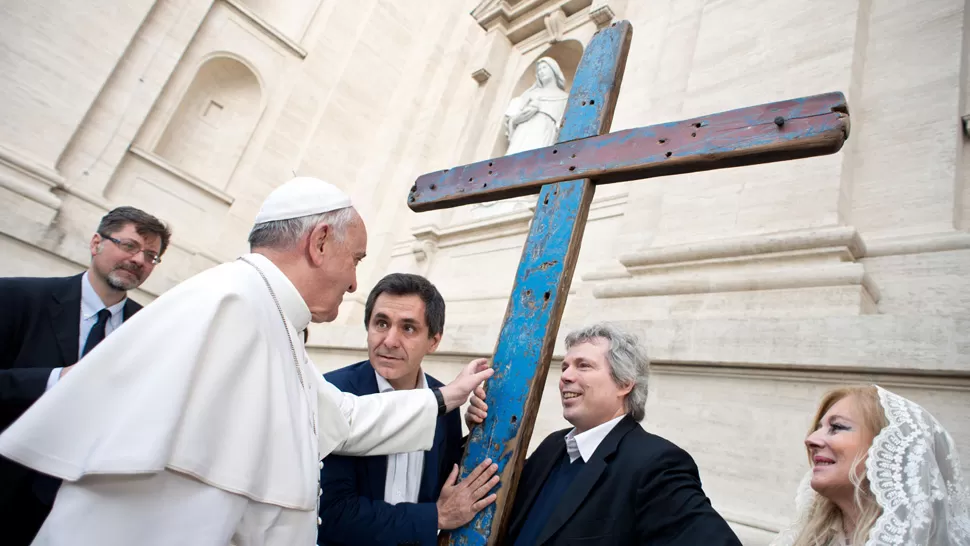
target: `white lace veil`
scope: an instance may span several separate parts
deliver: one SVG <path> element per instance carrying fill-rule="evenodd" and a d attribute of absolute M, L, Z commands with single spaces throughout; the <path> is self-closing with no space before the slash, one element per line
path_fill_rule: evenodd
<path fill-rule="evenodd" d="M 952 438 L 932 415 L 916 403 L 877 386 L 881 405 L 888 423 L 876 437 L 868 452 L 866 474 L 873 494 L 882 511 L 869 534 L 865 546 L 970 546 L 970 494 L 963 479 L 958 455 Z M 771 546 L 792 546 L 807 522 L 808 513 L 817 495 L 810 487 L 812 473 L 810 469 L 801 482 L 796 495 L 796 517 L 791 527 L 781 533 L 772 541 Z"/>

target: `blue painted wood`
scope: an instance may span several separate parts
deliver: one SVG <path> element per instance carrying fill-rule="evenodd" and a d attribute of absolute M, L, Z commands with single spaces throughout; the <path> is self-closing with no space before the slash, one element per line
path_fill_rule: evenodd
<path fill-rule="evenodd" d="M 844 95 L 840 91 L 744 108 L 691 119 L 632 129 L 589 138 L 574 137 L 582 132 L 573 132 L 552 146 L 426 174 L 418 178 L 407 200 L 412 210 L 423 211 L 533 194 L 546 184 L 590 177 L 596 185 L 692 172 L 790 160 L 834 153 L 840 150 L 849 133 L 849 114 Z M 580 105 L 575 116 L 587 115 L 589 102 L 596 99 L 576 95 Z"/>
<path fill-rule="evenodd" d="M 473 428 L 460 473 L 465 476 L 486 457 L 498 463 L 501 479 L 496 503 L 482 511 L 467 525 L 450 533 L 443 533 L 439 544 L 466 545 L 493 544 L 502 531 L 507 520 L 534 423 L 580 245 L 595 186 L 587 179 L 543 186 L 516 276 L 513 289 L 493 359 L 495 373 L 488 383 L 486 401 L 491 411 L 483 425 Z M 632 33 L 630 23 L 620 22 L 597 33 L 588 45 L 575 76 L 559 138 L 564 141 L 599 134 L 609 130 Z"/>

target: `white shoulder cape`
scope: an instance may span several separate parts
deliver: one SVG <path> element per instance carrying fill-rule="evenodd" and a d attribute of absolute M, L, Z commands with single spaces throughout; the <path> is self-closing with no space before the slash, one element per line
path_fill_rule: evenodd
<path fill-rule="evenodd" d="M 169 469 L 188 474 L 208 484 L 262 502 L 300 510 L 315 510 L 319 458 L 337 450 L 354 453 L 428 449 L 433 439 L 435 406 L 433 397 L 425 393 L 371 400 L 344 398 L 304 361 L 304 378 L 311 383 L 303 393 L 277 309 L 261 277 L 250 265 L 237 261 L 212 268 L 184 282 L 151 303 L 109 336 L 0 436 L 0 454 L 42 472 L 73 482 L 88 474 L 144 474 Z M 416 425 L 381 422 L 382 416 L 394 411 L 398 407 L 397 413 L 420 423 Z M 314 445 L 309 419 L 319 408 L 319 445 Z M 387 442 L 389 426 L 410 430 Z M 260 269 L 274 268 L 273 274 L 283 276 L 266 258 L 258 256 Z M 301 338 L 296 338 L 297 353 L 305 357 Z"/>

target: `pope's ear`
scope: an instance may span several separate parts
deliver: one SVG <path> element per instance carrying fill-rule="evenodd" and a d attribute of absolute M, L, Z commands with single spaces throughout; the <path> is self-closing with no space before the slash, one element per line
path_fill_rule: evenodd
<path fill-rule="evenodd" d="M 329 251 L 333 241 L 332 234 L 332 229 L 330 225 L 326 223 L 319 223 L 312 229 L 307 237 L 308 251 L 309 257 L 312 263 L 319 265 L 323 263 L 325 254 Z"/>

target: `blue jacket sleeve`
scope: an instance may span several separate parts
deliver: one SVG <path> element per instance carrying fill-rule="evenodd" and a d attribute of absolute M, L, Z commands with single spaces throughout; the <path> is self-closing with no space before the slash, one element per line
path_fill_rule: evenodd
<path fill-rule="evenodd" d="M 383 501 L 373 500 L 359 494 L 354 458 L 332 455 L 325 459 L 321 477 L 322 494 L 319 513 L 321 521 L 318 531 L 318 544 L 322 546 L 353 545 L 358 546 L 398 546 L 402 544 L 434 546 L 437 540 L 437 509 L 435 503 L 401 503 L 392 505 Z"/>

